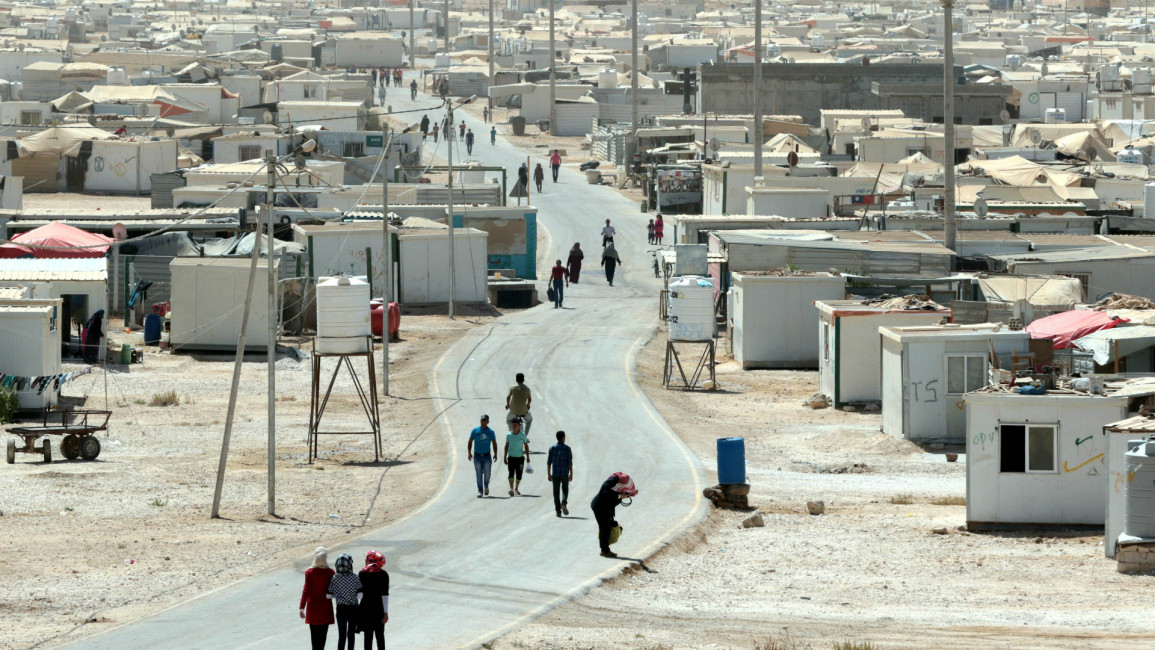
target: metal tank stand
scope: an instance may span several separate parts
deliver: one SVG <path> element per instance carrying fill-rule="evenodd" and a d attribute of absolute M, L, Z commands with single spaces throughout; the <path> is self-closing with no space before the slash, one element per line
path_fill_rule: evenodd
<path fill-rule="evenodd" d="M 318 439 L 320 435 L 371 435 L 374 439 L 374 462 L 379 461 L 381 452 L 380 417 L 373 359 L 372 337 L 367 337 L 367 347 L 365 352 L 339 354 L 327 353 L 317 353 L 316 348 L 316 337 L 313 342 L 310 421 L 308 439 L 308 463 L 312 464 L 317 455 Z M 320 431 L 320 425 L 337 377 L 342 367 L 347 368 L 361 404 L 369 421 L 370 430 L 362 431 Z M 338 361 L 334 368 L 323 397 L 320 396 L 322 361 L 326 357 L 335 357 Z M 352 361 L 356 356 L 365 358 L 368 370 L 368 391 L 355 370 Z"/>
<path fill-rule="evenodd" d="M 703 342 L 675 341 L 667 340 L 663 378 L 663 386 L 667 389 L 676 388 L 686 390 L 697 389 L 704 370 L 708 372 L 708 378 L 711 382 L 715 381 L 715 340 L 713 339 Z M 692 343 L 702 343 L 704 347 L 691 376 L 687 377 L 675 343 L 687 344 Z M 680 376 L 680 384 L 676 382 Z"/>

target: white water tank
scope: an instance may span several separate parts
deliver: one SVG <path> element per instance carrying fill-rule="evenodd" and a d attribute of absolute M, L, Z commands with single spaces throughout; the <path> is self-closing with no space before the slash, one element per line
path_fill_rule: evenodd
<path fill-rule="evenodd" d="M 604 69 L 598 72 L 598 87 L 605 89 L 617 88 L 618 82 L 618 74 L 616 70 L 610 69 Z"/>
<path fill-rule="evenodd" d="M 1061 124 L 1066 123 L 1066 113 L 1065 109 L 1057 108 L 1049 108 L 1045 110 L 1044 120 L 1046 124 Z"/>
<path fill-rule="evenodd" d="M 1139 68 L 1132 70 L 1132 90 L 1134 94 L 1152 94 L 1152 89 L 1153 71 L 1149 68 Z"/>
<path fill-rule="evenodd" d="M 447 53 L 440 52 L 435 54 L 435 67 L 442 68 L 446 68 L 451 67 L 452 63 L 450 55 Z"/>
<path fill-rule="evenodd" d="M 1099 71 L 1099 89 L 1103 92 L 1117 92 L 1122 90 L 1122 83 L 1120 79 L 1118 65 L 1108 65 L 1100 66 Z"/>
<path fill-rule="evenodd" d="M 107 85 L 128 85 L 128 78 L 125 69 L 120 67 L 110 68 L 107 73 Z"/>
<path fill-rule="evenodd" d="M 1142 151 L 1134 148 L 1128 144 L 1128 147 L 1117 152 L 1116 157 L 1118 163 L 1129 164 L 1144 164 L 1145 157 Z"/>
<path fill-rule="evenodd" d="M 715 337 L 716 325 L 714 306 L 714 288 L 711 278 L 699 276 L 683 276 L 669 283 L 669 339 L 673 341 L 708 341 Z"/>
<path fill-rule="evenodd" d="M 327 354 L 347 354 L 368 352 L 368 338 L 371 334 L 370 287 L 365 276 L 321 277 L 316 288 L 317 328 L 316 351 Z"/>
<path fill-rule="evenodd" d="M 1155 439 L 1150 439 L 1124 455 L 1127 480 L 1124 493 L 1124 535 L 1142 538 L 1155 538 Z"/>

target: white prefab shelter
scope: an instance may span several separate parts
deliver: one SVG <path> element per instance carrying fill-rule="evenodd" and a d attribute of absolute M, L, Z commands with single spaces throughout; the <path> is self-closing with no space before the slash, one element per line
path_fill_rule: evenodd
<path fill-rule="evenodd" d="M 836 408 L 848 403 L 877 403 L 882 400 L 881 377 L 881 342 L 879 334 L 879 327 L 933 325 L 951 317 L 950 310 L 912 310 L 894 309 L 868 304 L 860 300 L 827 300 L 814 303 L 819 315 L 819 391 L 830 399 Z"/>
<path fill-rule="evenodd" d="M 235 349 L 241 329 L 251 258 L 188 257 L 175 259 L 170 263 L 171 279 L 171 325 L 170 342 L 174 349 L 200 349 L 223 350 Z M 267 349 L 267 337 L 262 334 L 268 330 L 268 294 L 267 287 L 268 259 L 259 259 L 250 311 L 245 350 Z M 274 258 L 274 273 L 278 271 L 281 258 Z"/>
<path fill-rule="evenodd" d="M 842 300 L 845 296 L 845 277 L 822 273 L 803 275 L 772 273 L 733 273 L 728 314 L 733 357 L 745 368 L 815 368 L 819 365 L 820 348 L 813 339 L 813 327 L 819 315 L 815 302 L 821 300 Z"/>
<path fill-rule="evenodd" d="M 1050 526 L 1102 525 L 1105 519 L 1108 476 L 1105 454 L 1108 442 L 1103 426 L 1126 415 L 1128 399 L 1123 397 L 1063 394 L 1024 395 L 992 388 L 965 395 L 967 478 L 967 523 L 969 529 Z"/>
<path fill-rule="evenodd" d="M 964 411 L 964 394 L 987 387 L 991 368 L 990 350 L 994 350 L 1001 367 L 1009 368 L 1013 352 L 1028 353 L 1030 335 L 1024 331 L 1011 331 L 1000 325 L 988 324 L 880 328 L 882 343 L 882 431 L 893 436 L 924 443 L 963 443 L 966 432 L 966 415 Z"/>
<path fill-rule="evenodd" d="M 449 298 L 449 238 L 447 228 L 423 230 L 399 234 L 399 301 L 409 305 L 418 304 L 447 303 Z M 487 303 L 488 259 L 487 254 L 488 232 L 469 228 L 454 228 L 455 269 L 454 274 L 454 300 L 460 302 Z"/>
<path fill-rule="evenodd" d="M 21 284 L 30 287 L 32 298 L 42 299 L 61 298 L 63 302 L 60 316 L 65 340 L 69 340 L 70 332 L 75 333 L 77 328 L 68 329 L 72 322 L 85 323 L 97 310 L 108 310 L 108 257 L 93 258 L 28 258 L 0 259 L 0 285 Z"/>
<path fill-rule="evenodd" d="M 31 378 L 61 374 L 60 310 L 62 300 L 29 300 L 0 300 L 0 329 L 3 333 L 4 344 L 0 346 L 0 373 L 11 376 Z M 20 409 L 43 409 L 56 405 L 60 391 L 55 385 L 49 385 L 40 390 L 29 387 L 16 390 Z"/>

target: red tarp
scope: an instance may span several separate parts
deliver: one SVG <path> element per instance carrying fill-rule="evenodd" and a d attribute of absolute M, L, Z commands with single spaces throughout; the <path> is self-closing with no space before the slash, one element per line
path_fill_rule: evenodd
<path fill-rule="evenodd" d="M 0 258 L 34 257 L 39 258 L 91 258 L 104 256 L 113 239 L 104 235 L 87 232 L 64 223 L 54 222 L 15 236 L 10 242 L 0 246 Z"/>
<path fill-rule="evenodd" d="M 1072 347 L 1072 342 L 1094 332 L 1109 329 L 1123 323 L 1129 322 L 1129 319 L 1115 318 L 1104 312 L 1092 310 L 1074 310 L 1056 314 L 1036 320 L 1023 329 L 1033 338 L 1052 338 L 1054 342 L 1054 349 L 1066 349 Z"/>

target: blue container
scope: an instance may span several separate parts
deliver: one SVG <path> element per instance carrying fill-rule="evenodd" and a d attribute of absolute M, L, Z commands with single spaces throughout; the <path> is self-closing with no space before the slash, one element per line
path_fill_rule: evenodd
<path fill-rule="evenodd" d="M 144 341 L 146 345 L 158 345 L 160 341 L 163 321 L 162 316 L 155 314 L 146 314 L 144 320 Z"/>
<path fill-rule="evenodd" d="M 744 443 L 744 438 L 738 437 L 731 438 L 719 438 L 716 443 L 717 453 L 717 463 L 718 483 L 724 485 L 736 485 L 746 483 L 746 473 Z"/>

